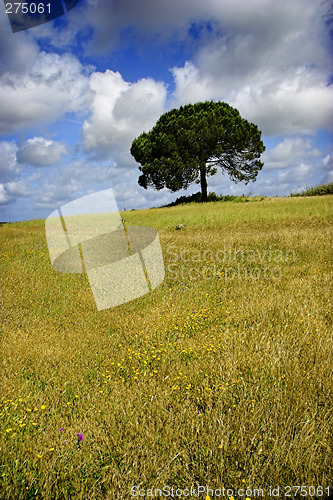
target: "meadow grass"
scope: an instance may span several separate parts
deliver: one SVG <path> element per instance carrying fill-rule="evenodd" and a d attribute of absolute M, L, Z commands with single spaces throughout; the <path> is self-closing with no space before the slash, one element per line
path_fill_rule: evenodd
<path fill-rule="evenodd" d="M 165 276 L 163 283 L 146 296 L 98 313 L 86 275 L 57 273 L 50 265 L 43 220 L 1 225 L 2 303 L 0 441 L 0 499 L 132 499 L 131 487 L 138 486 L 144 491 L 166 487 L 184 489 L 192 487 L 233 488 L 235 500 L 239 488 L 262 490 L 261 498 L 269 498 L 269 487 L 296 485 L 315 486 L 311 498 L 324 498 L 333 484 L 333 433 L 332 238 L 333 196 L 304 198 L 275 198 L 241 204 L 226 202 L 181 205 L 167 208 L 121 212 L 126 224 L 152 227 L 158 230 L 164 258 Z M 180 230 L 174 230 L 179 223 L 186 226 Z M 293 498 L 303 498 L 298 491 Z"/>

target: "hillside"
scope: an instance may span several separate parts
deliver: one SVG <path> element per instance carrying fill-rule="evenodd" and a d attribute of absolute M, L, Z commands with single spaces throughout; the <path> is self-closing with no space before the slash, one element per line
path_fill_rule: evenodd
<path fill-rule="evenodd" d="M 215 490 L 229 487 L 235 499 L 239 488 L 247 489 L 250 498 L 258 488 L 268 497 L 270 487 L 280 486 L 280 494 L 289 485 L 315 485 L 310 496 L 325 498 L 333 475 L 333 429 L 332 246 L 333 196 L 274 198 L 248 203 L 217 202 L 121 212 L 126 225 L 154 227 L 158 232 L 164 257 L 165 275 L 164 282 L 150 293 L 130 302 L 98 312 L 86 275 L 58 273 L 51 268 L 43 220 L 1 225 L 2 334 L 0 435 L 1 467 L 0 497 L 5 499 L 130 498 L 138 484 L 147 496 L 150 488 L 174 487 L 183 490 L 201 485 Z M 293 498 L 303 498 L 298 490 Z M 201 489 L 204 498 L 211 493 Z"/>

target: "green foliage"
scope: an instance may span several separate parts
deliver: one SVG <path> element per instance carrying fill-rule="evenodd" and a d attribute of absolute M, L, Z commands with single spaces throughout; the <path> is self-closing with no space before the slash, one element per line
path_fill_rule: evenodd
<path fill-rule="evenodd" d="M 292 198 L 293 197 L 298 196 L 315 196 L 328 195 L 333 194 L 333 182 L 331 182 L 331 183 L 313 186 L 314 187 L 308 187 L 300 193 L 291 193 Z"/>
<path fill-rule="evenodd" d="M 249 122 L 241 117 L 238 110 L 223 102 L 206 101 L 180 107 L 163 114 L 149 133 L 145 132 L 133 141 L 131 148 L 131 154 L 140 165 L 139 169 L 142 173 L 139 178 L 139 184 L 146 189 L 150 186 L 158 190 L 165 187 L 173 192 L 187 188 L 194 182 L 201 183 L 202 201 L 207 201 L 207 177 L 216 174 L 218 166 L 235 182 L 243 181 L 247 183 L 255 180 L 263 165 L 259 158 L 265 148 L 261 139 L 261 132 L 255 124 Z"/>

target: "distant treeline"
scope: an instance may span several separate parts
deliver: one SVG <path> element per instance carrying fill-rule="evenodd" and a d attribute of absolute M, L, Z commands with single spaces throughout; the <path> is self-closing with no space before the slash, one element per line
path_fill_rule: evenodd
<path fill-rule="evenodd" d="M 221 201 L 226 201 L 238 203 L 254 201 L 261 201 L 265 199 L 265 196 L 256 196 L 252 197 L 251 195 L 247 196 L 243 195 L 239 196 L 227 195 L 218 195 L 214 192 L 209 192 L 207 199 L 208 202 Z M 301 196 L 317 196 L 333 194 L 333 183 L 327 183 L 329 184 L 318 185 L 313 187 L 309 187 L 299 193 L 291 193 L 290 197 Z M 173 202 L 163 206 L 170 207 L 182 204 L 196 202 L 201 202 L 201 192 L 198 192 L 191 195 L 186 196 L 182 196 L 178 198 Z"/>
<path fill-rule="evenodd" d="M 210 192 L 207 197 L 207 202 L 220 201 L 229 201 L 238 203 L 254 201 L 262 200 L 266 197 L 262 196 L 251 197 L 243 195 L 242 196 L 224 195 L 218 195 L 214 192 Z M 184 203 L 201 202 L 201 192 L 198 192 L 191 195 L 186 196 L 182 196 L 178 198 L 173 202 L 167 205 L 163 205 L 166 207 L 169 207 Z"/>
<path fill-rule="evenodd" d="M 333 194 L 333 182 L 331 182 L 331 183 L 319 185 L 312 187 L 308 187 L 301 192 L 299 193 L 292 193 L 291 195 L 292 197 L 297 196 L 315 196 L 328 195 Z"/>

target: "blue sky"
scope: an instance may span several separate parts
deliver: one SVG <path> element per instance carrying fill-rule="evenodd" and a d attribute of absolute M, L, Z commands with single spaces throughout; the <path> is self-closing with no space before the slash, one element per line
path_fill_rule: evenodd
<path fill-rule="evenodd" d="M 290 0 L 286 2 L 271 0 L 120 0 L 81 0 L 77 6 L 57 20 L 13 34 L 2 2 L 0 27 L 2 54 L 0 62 L 0 220 L 8 222 L 44 218 L 61 205 L 92 192 L 112 188 L 120 210 L 158 206 L 171 202 L 181 195 L 197 192 L 200 186 L 194 184 L 186 191 L 177 192 L 145 190 L 138 185 L 139 169 L 129 150 L 134 138 L 153 127 L 160 115 L 173 107 L 212 99 L 224 101 L 238 109 L 243 117 L 257 124 L 262 132 L 266 150 L 263 156 L 264 166 L 255 183 L 236 184 L 220 172 L 208 180 L 208 190 L 226 194 L 258 194 L 270 196 L 282 196 L 311 185 L 333 181 L 332 131 L 333 127 L 332 12 L 329 0 Z"/>

